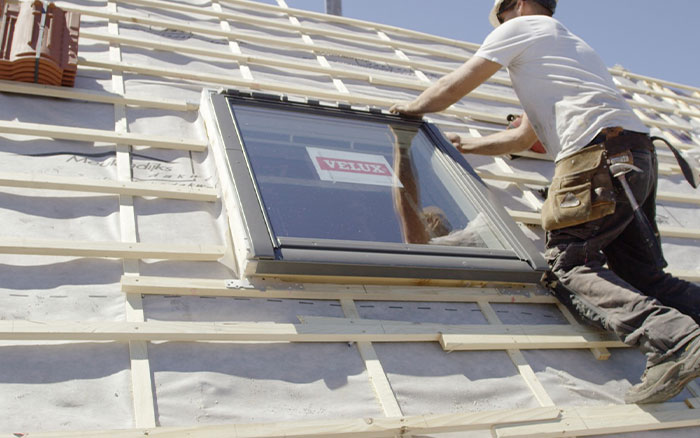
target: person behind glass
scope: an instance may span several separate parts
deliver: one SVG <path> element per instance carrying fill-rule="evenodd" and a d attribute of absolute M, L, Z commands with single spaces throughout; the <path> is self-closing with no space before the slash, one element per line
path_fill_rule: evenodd
<path fill-rule="evenodd" d="M 555 173 L 542 212 L 542 226 L 546 230 L 545 255 L 550 267 L 543 281 L 563 303 L 575 310 L 588 321 L 614 333 L 627 345 L 638 347 L 646 356 L 648 362 L 640 383 L 631 387 L 625 396 L 626 403 L 655 403 L 667 400 L 680 393 L 686 384 L 700 375 L 700 287 L 673 277 L 662 270 L 666 264 L 658 244 L 658 231 L 655 220 L 655 196 L 657 180 L 657 159 L 648 129 L 638 118 L 616 87 L 605 65 L 593 49 L 553 17 L 557 0 L 496 0 L 489 19 L 496 28 L 486 38 L 477 53 L 461 66 L 436 82 L 411 102 L 394 104 L 390 111 L 414 116 L 444 110 L 484 82 L 502 67 L 506 67 L 525 114 L 520 127 L 477 138 L 463 138 L 453 133 L 445 135 L 460 152 L 488 155 L 510 154 L 524 151 L 539 139 L 549 150 L 555 153 Z M 649 223 L 645 229 L 635 215 L 619 179 L 611 174 L 609 166 L 616 163 L 631 164 L 642 170 L 626 174 L 630 189 Z M 656 241 L 656 252 L 643 243 L 645 235 Z"/>
<path fill-rule="evenodd" d="M 395 210 L 399 219 L 399 225 L 404 243 L 429 244 L 434 238 L 446 235 L 453 229 L 443 211 L 438 206 L 430 206 L 422 207 L 417 172 L 411 159 L 411 148 L 413 139 L 418 134 L 418 129 L 413 127 L 402 127 L 392 126 L 390 130 L 394 139 L 393 153 L 394 157 L 394 170 L 401 184 L 396 184 L 392 190 L 392 194 Z"/>

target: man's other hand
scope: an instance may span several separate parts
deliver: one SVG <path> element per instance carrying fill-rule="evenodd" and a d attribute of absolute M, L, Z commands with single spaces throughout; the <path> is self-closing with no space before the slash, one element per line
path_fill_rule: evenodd
<path fill-rule="evenodd" d="M 445 134 L 446 138 L 448 139 L 457 150 L 461 152 L 461 147 L 462 141 L 461 136 L 455 133 L 449 132 Z"/>

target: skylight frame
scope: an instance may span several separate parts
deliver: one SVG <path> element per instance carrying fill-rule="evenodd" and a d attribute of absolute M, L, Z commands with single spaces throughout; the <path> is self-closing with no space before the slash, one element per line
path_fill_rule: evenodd
<path fill-rule="evenodd" d="M 323 105 L 314 101 L 291 101 L 288 97 L 231 91 L 210 94 L 211 107 L 221 141 L 221 156 L 226 157 L 229 176 L 221 181 L 231 181 L 236 205 L 229 209 L 240 213 L 246 236 L 234 235 L 234 245 L 245 245 L 247 249 L 244 264 L 245 275 L 269 276 L 287 278 L 361 278 L 370 282 L 374 279 L 409 280 L 413 279 L 505 283 L 533 283 L 538 281 L 547 264 L 534 245 L 522 232 L 499 202 L 462 156 L 444 137 L 436 126 L 425 121 L 393 115 L 375 109 L 365 110 L 343 105 Z M 298 113 L 415 127 L 424 133 L 433 145 L 442 152 L 442 164 L 476 209 L 487 215 L 501 240 L 512 249 L 499 249 L 435 246 L 427 245 L 275 236 L 270 220 L 267 216 L 241 133 L 237 125 L 231 105 L 247 105 L 262 109 L 294 111 Z"/>

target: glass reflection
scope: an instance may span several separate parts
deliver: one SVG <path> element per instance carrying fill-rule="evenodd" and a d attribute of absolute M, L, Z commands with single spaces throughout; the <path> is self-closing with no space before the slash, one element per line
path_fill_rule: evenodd
<path fill-rule="evenodd" d="M 264 208 L 275 236 L 284 237 L 496 248 L 504 248 L 484 215 L 476 210 L 466 194 L 445 165 L 445 158 L 422 130 L 406 125 L 389 125 L 385 123 L 328 116 L 277 109 L 241 105 L 232 107 Z"/>

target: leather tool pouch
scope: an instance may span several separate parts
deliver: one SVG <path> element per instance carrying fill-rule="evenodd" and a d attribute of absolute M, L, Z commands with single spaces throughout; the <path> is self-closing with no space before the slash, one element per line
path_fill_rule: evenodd
<path fill-rule="evenodd" d="M 607 164 L 607 155 L 603 144 L 587 147 L 576 153 L 559 161 L 556 165 L 555 172 L 549 192 L 542 209 L 542 225 L 545 230 L 550 231 L 585 223 L 612 214 L 615 210 L 615 200 L 612 179 Z"/>

